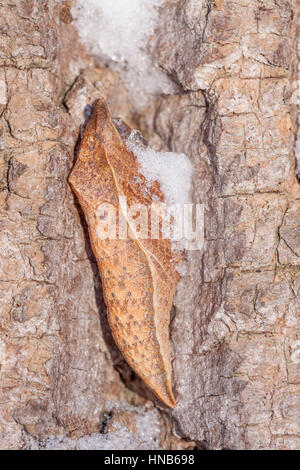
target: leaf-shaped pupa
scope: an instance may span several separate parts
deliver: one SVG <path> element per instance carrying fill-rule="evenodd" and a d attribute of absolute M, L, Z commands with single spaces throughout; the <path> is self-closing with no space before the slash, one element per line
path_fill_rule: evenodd
<path fill-rule="evenodd" d="M 76 163 L 69 178 L 70 183 L 78 198 L 87 220 L 91 244 L 97 261 L 102 282 L 109 323 L 115 340 L 125 359 L 153 392 L 169 407 L 174 407 L 176 403 L 173 395 L 171 381 L 171 366 L 169 334 L 170 313 L 178 277 L 169 239 L 140 239 L 130 225 L 127 239 L 104 239 L 99 236 L 99 206 L 109 203 L 119 210 L 119 197 L 125 196 L 129 205 L 139 203 L 151 206 L 153 194 L 157 200 L 164 201 L 158 183 L 153 185 L 150 195 L 141 189 L 147 184 L 140 172 L 137 157 L 127 148 L 114 124 L 104 100 L 98 100 L 93 107 L 93 111 L 84 131 Z M 121 210 L 120 217 L 127 217 Z"/>

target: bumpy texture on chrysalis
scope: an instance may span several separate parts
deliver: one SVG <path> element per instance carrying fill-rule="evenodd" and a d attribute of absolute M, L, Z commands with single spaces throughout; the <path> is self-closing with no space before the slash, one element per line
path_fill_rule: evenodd
<path fill-rule="evenodd" d="M 145 192 L 146 180 L 140 172 L 136 156 L 127 148 L 124 142 L 129 130 L 124 127 L 118 131 L 110 115 L 105 101 L 101 99 L 95 103 L 91 117 L 84 131 L 78 157 L 69 179 L 71 185 L 78 198 L 87 220 L 92 248 L 98 263 L 99 270 L 102 281 L 104 297 L 107 307 L 109 323 L 115 340 L 125 359 L 153 392 L 169 407 L 174 407 L 176 403 L 173 395 L 171 381 L 171 365 L 169 335 L 170 312 L 178 278 L 175 259 L 172 253 L 170 239 L 141 239 L 134 230 L 129 228 L 128 239 L 104 239 L 99 236 L 99 214 L 103 204 L 112 203 L 118 212 L 120 196 L 126 196 L 128 206 L 139 203 L 149 207 L 154 199 L 163 201 L 163 195 L 157 181 Z M 119 217 L 127 216 L 120 212 Z"/>

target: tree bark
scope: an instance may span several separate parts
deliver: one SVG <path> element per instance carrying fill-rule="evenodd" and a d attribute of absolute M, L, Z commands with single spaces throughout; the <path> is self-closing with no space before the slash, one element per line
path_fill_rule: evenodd
<path fill-rule="evenodd" d="M 79 42 L 70 11 L 71 2 L 33 0 L 0 2 L 0 114 L 1 118 L 0 169 L 0 449 L 36 448 L 54 436 L 61 436 L 60 447 L 73 448 L 80 437 L 94 433 L 114 436 L 112 443 L 136 448 L 169 448 L 300 449 L 300 333 L 299 329 L 300 263 L 300 193 L 294 149 L 297 124 L 297 53 L 296 46 L 297 0 L 168 0 L 160 11 L 159 24 L 149 46 L 154 60 L 177 84 L 178 94 L 157 97 L 140 116 L 134 112 L 125 88 L 116 73 L 96 63 Z M 85 220 L 67 182 L 74 160 L 74 152 L 85 105 L 94 101 L 103 89 L 106 94 L 112 114 L 139 128 L 154 148 L 186 153 L 194 164 L 193 200 L 205 205 L 205 243 L 202 251 L 186 253 L 186 274 L 182 276 L 176 294 L 171 332 L 173 348 L 174 385 L 178 406 L 171 412 L 164 411 L 126 364 L 113 342 L 107 324 L 97 267 L 90 247 Z M 125 444 L 117 431 L 120 427 L 133 439 Z M 147 417 L 146 438 L 140 430 L 142 417 Z"/>

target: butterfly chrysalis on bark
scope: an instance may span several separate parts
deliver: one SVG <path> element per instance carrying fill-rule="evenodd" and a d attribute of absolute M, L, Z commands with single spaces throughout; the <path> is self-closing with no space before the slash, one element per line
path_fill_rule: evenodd
<path fill-rule="evenodd" d="M 125 141 L 130 129 L 117 120 L 112 120 L 105 101 L 101 99 L 95 103 L 90 119 L 84 129 L 76 163 L 69 178 L 70 183 L 78 198 L 87 220 L 91 245 L 97 261 L 101 278 L 109 323 L 115 340 L 125 359 L 153 392 L 169 407 L 174 407 L 176 403 L 173 395 L 171 381 L 171 363 L 169 333 L 170 313 L 178 277 L 176 262 L 169 239 L 142 238 L 130 222 L 120 203 L 120 198 L 126 198 L 128 206 L 139 203 L 149 208 L 154 199 L 162 202 L 164 198 L 157 181 L 145 192 L 146 182 L 144 176 L 140 173 L 137 158 L 126 146 Z M 128 222 L 128 237 L 119 237 L 120 226 L 115 229 L 116 238 L 99 236 L 99 219 L 107 217 L 107 204 L 115 208 L 117 225 Z"/>

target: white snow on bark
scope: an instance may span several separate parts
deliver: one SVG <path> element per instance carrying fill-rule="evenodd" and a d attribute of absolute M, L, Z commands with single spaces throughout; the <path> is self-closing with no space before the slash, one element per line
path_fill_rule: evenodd
<path fill-rule="evenodd" d="M 189 202 L 189 195 L 191 187 L 192 167 L 190 162 L 186 155 L 181 153 L 167 152 L 157 152 L 149 147 L 141 147 L 135 143 L 135 135 L 136 131 L 133 130 L 126 142 L 127 148 L 133 152 L 137 157 L 141 172 L 148 182 L 150 186 L 154 181 L 158 181 L 165 198 L 165 202 L 170 205 L 177 204 L 182 205 Z"/>
<path fill-rule="evenodd" d="M 72 9 L 72 13 L 80 38 L 90 52 L 104 63 L 119 72 L 131 95 L 133 103 L 137 109 L 142 109 L 146 104 L 149 98 L 155 94 L 162 93 L 168 94 L 174 92 L 174 85 L 165 74 L 154 65 L 147 51 L 147 43 L 149 38 L 154 31 L 156 25 L 158 13 L 158 7 L 163 4 L 165 0 L 107 0 L 78 0 L 76 4 Z"/>
<path fill-rule="evenodd" d="M 65 436 L 53 436 L 43 441 L 35 439 L 27 433 L 23 434 L 24 445 L 23 450 L 156 450 L 160 449 L 160 429 L 159 414 L 157 410 L 144 407 L 135 407 L 125 404 L 114 403 L 113 412 L 127 412 L 135 414 L 130 419 L 135 425 L 135 432 L 128 429 L 125 425 L 121 424 L 117 421 L 113 423 L 113 428 L 110 432 L 102 433 L 95 433 L 81 437 L 77 439 L 72 439 Z"/>

